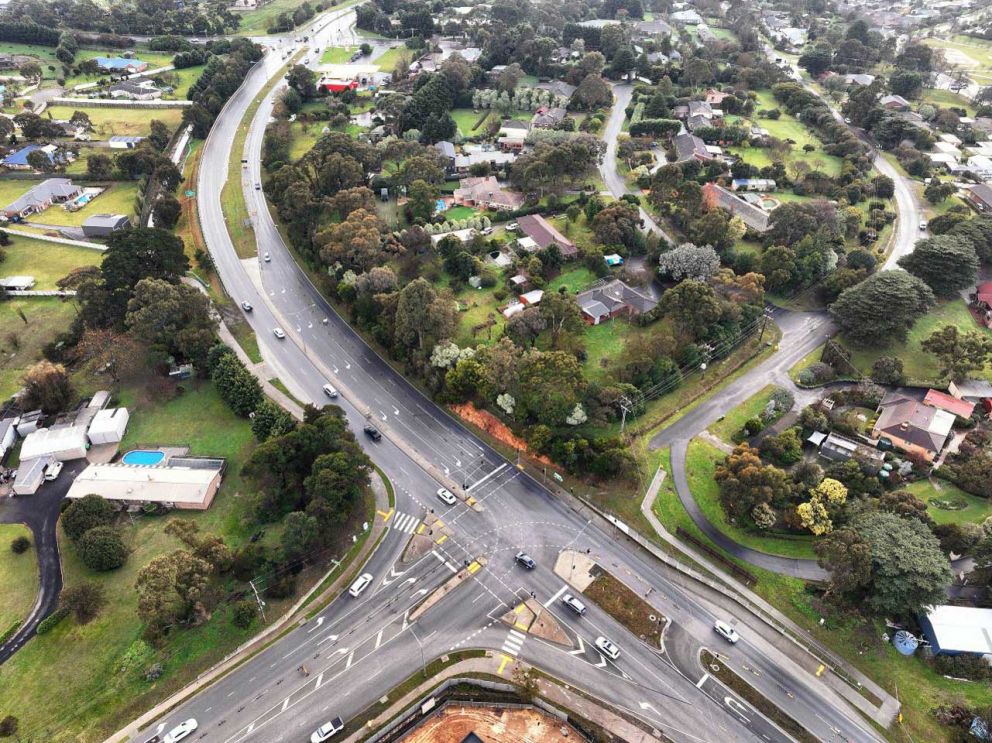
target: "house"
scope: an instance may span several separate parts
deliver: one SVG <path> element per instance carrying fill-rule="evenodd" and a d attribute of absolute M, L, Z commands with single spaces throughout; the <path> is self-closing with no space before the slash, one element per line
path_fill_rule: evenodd
<path fill-rule="evenodd" d="M 29 291 L 35 286 L 36 282 L 34 276 L 21 275 L 19 276 L 12 276 L 0 278 L 0 288 L 6 291 Z"/>
<path fill-rule="evenodd" d="M 2 165 L 8 169 L 17 170 L 34 170 L 28 161 L 28 155 L 36 151 L 40 151 L 47 155 L 50 161 L 67 162 L 75 158 L 68 152 L 59 151 L 56 145 L 50 144 L 46 145 L 34 144 L 29 144 L 4 158 Z"/>
<path fill-rule="evenodd" d="M 974 409 L 974 404 L 954 397 L 947 393 L 932 389 L 929 389 L 926 396 L 923 401 L 924 405 L 948 412 L 960 418 L 966 419 L 970 418 Z"/>
<path fill-rule="evenodd" d="M 126 407 L 99 410 L 94 416 L 87 431 L 87 437 L 93 446 L 111 443 L 119 443 L 123 439 L 129 420 L 129 413 Z"/>
<path fill-rule="evenodd" d="M 465 145 L 463 154 L 456 155 L 454 163 L 455 172 L 459 175 L 465 175 L 469 173 L 473 165 L 485 163 L 489 165 L 491 169 L 495 170 L 506 164 L 511 164 L 515 161 L 519 151 L 512 147 L 505 150 L 497 151 L 486 145 Z M 521 148 L 523 143 L 521 140 Z"/>
<path fill-rule="evenodd" d="M 466 178 L 462 180 L 459 188 L 454 190 L 454 202 L 458 205 L 477 207 L 498 210 L 512 210 L 520 207 L 524 200 L 522 194 L 504 191 L 494 176 Z"/>
<path fill-rule="evenodd" d="M 957 157 L 951 154 L 936 152 L 925 153 L 933 167 L 942 169 L 948 172 L 952 172 L 960 167 Z"/>
<path fill-rule="evenodd" d="M 636 21 L 635 25 L 640 33 L 644 36 L 655 36 L 670 37 L 673 31 L 672 26 L 663 20 L 660 19 Z"/>
<path fill-rule="evenodd" d="M 97 214 L 89 217 L 82 223 L 82 229 L 84 236 L 88 238 L 108 236 L 114 232 L 131 227 L 130 219 L 125 215 Z"/>
<path fill-rule="evenodd" d="M 532 126 L 536 128 L 547 129 L 551 129 L 559 125 L 567 116 L 567 112 L 565 108 L 559 107 L 551 107 L 541 106 L 531 119 Z"/>
<path fill-rule="evenodd" d="M 96 494 L 106 499 L 133 505 L 156 504 L 186 509 L 203 510 L 209 508 L 222 480 L 223 460 L 198 460 L 196 466 L 175 466 L 170 463 L 164 466 L 131 465 L 119 463 L 109 464 L 90 464 L 76 478 L 66 494 L 67 498 L 80 498 L 90 494 Z M 199 462 L 220 461 L 220 467 L 204 467 Z"/>
<path fill-rule="evenodd" d="M 663 52 L 651 52 L 646 55 L 647 61 L 652 64 L 659 64 L 664 65 L 669 63 L 669 57 L 662 53 Z"/>
<path fill-rule="evenodd" d="M 514 291 L 521 292 L 529 285 L 529 278 L 523 274 L 517 274 L 509 278 L 509 282 Z"/>
<path fill-rule="evenodd" d="M 992 181 L 992 158 L 981 155 L 974 155 L 969 157 L 966 163 L 967 170 L 973 173 L 979 179 L 985 181 Z"/>
<path fill-rule="evenodd" d="M 798 48 L 804 46 L 807 40 L 807 30 L 794 27 L 785 27 L 779 29 L 776 35 L 780 41 L 794 48 Z"/>
<path fill-rule="evenodd" d="M 919 617 L 922 633 L 927 640 L 934 655 L 955 655 L 966 654 L 984 656 L 992 654 L 992 609 L 961 606 L 939 605 L 934 607 L 924 616 Z"/>
<path fill-rule="evenodd" d="M 696 31 L 699 42 L 703 44 L 717 42 L 717 37 L 707 24 L 703 23 L 697 26 Z"/>
<path fill-rule="evenodd" d="M 554 80 L 549 82 L 537 83 L 534 87 L 540 89 L 547 90 L 557 96 L 567 99 L 571 98 L 577 87 L 561 80 Z"/>
<path fill-rule="evenodd" d="M 705 93 L 704 100 L 706 104 L 711 106 L 715 105 L 717 106 L 721 105 L 724 100 L 731 95 L 731 94 L 718 91 L 710 87 Z"/>
<path fill-rule="evenodd" d="M 980 283 L 976 288 L 976 290 L 971 296 L 971 306 L 982 314 L 982 319 L 986 327 L 992 327 L 992 281 Z"/>
<path fill-rule="evenodd" d="M 879 101 L 879 105 L 884 108 L 891 111 L 908 111 L 910 107 L 909 102 L 901 96 L 897 95 L 885 95 Z"/>
<path fill-rule="evenodd" d="M 330 93 L 341 93 L 347 90 L 357 90 L 359 86 L 359 81 L 352 79 L 351 80 L 329 77 L 322 77 L 319 80 L 317 84 L 318 89 Z"/>
<path fill-rule="evenodd" d="M 85 426 L 66 425 L 37 430 L 27 435 L 23 441 L 20 455 L 21 461 L 45 457 L 51 457 L 59 461 L 67 461 L 84 458 L 89 444 L 87 439 Z"/>
<path fill-rule="evenodd" d="M 541 248 L 536 241 L 530 237 L 526 236 L 523 236 L 518 238 L 516 242 L 519 249 L 528 254 L 535 253 Z"/>
<path fill-rule="evenodd" d="M 732 190 L 737 191 L 760 192 L 771 192 L 776 190 L 777 185 L 775 179 L 759 178 L 744 178 L 742 179 L 734 179 L 732 182 Z"/>
<path fill-rule="evenodd" d="M 35 410 L 24 413 L 18 417 L 16 424 L 15 423 L 18 436 L 25 437 L 29 434 L 39 429 L 40 425 L 44 418 L 44 413 L 40 410 Z"/>
<path fill-rule="evenodd" d="M 446 171 L 451 172 L 455 167 L 456 152 L 454 144 L 449 141 L 442 141 L 435 143 L 434 147 L 445 161 L 445 167 Z"/>
<path fill-rule="evenodd" d="M 956 158 L 960 158 L 962 154 L 960 148 L 950 142 L 940 141 L 933 144 L 933 149 L 938 152 L 952 155 Z"/>
<path fill-rule="evenodd" d="M 140 136 L 114 135 L 109 138 L 108 144 L 111 149 L 132 149 L 138 146 L 138 144 L 145 138 Z"/>
<path fill-rule="evenodd" d="M 162 94 L 162 90 L 155 86 L 153 82 L 149 80 L 145 80 L 140 82 L 126 81 L 119 82 L 115 84 L 108 89 L 111 98 L 118 99 L 146 101 L 161 98 Z"/>
<path fill-rule="evenodd" d="M 686 121 L 686 127 L 689 131 L 694 133 L 701 129 L 716 126 L 712 118 L 702 115 L 690 115 Z"/>
<path fill-rule="evenodd" d="M 448 237 L 454 237 L 464 244 L 469 242 L 476 236 L 476 230 L 472 228 L 459 230 L 437 234 L 431 236 L 432 245 L 436 247 L 440 241 Z"/>
<path fill-rule="evenodd" d="M 519 227 L 527 237 L 529 237 L 543 250 L 553 243 L 557 245 L 562 256 L 566 259 L 574 258 L 578 254 L 578 250 L 574 243 L 566 238 L 541 215 L 528 215 L 519 218 L 517 222 Z"/>
<path fill-rule="evenodd" d="M 851 85 L 866 86 L 871 85 L 876 76 L 868 74 L 853 73 L 851 74 L 847 74 L 844 79 L 846 84 Z"/>
<path fill-rule="evenodd" d="M 881 402 L 878 409 L 879 415 L 871 433 L 873 439 L 887 439 L 897 448 L 905 452 L 919 456 L 928 462 L 932 462 L 943 448 L 949 436 L 955 420 L 954 414 L 924 404 L 920 401 L 906 396 L 898 392 L 889 392 Z"/>
<path fill-rule="evenodd" d="M 94 61 L 99 69 L 103 72 L 122 74 L 133 74 L 145 71 L 148 67 L 148 63 L 136 58 L 114 57 L 104 57 L 95 57 Z"/>
<path fill-rule="evenodd" d="M 672 141 L 676 156 L 676 162 L 684 162 L 694 159 L 704 162 L 711 161 L 713 157 L 708 150 L 704 141 L 700 138 L 692 134 L 679 134 L 674 137 Z"/>
<path fill-rule="evenodd" d="M 692 9 L 676 11 L 670 15 L 670 20 L 679 25 L 696 25 L 703 23 L 703 19 L 696 10 Z"/>
<path fill-rule="evenodd" d="M 759 206 L 747 202 L 728 190 L 714 183 L 708 183 L 703 186 L 703 200 L 705 205 L 710 208 L 719 208 L 741 219 L 748 228 L 756 232 L 766 232 L 770 227 L 769 220 L 770 214 Z"/>
<path fill-rule="evenodd" d="M 66 178 L 50 178 L 38 184 L 13 202 L 1 210 L 0 213 L 8 219 L 20 219 L 43 211 L 53 204 L 66 202 L 76 197 L 81 193 L 81 189 Z"/>
<path fill-rule="evenodd" d="M 604 320 L 620 316 L 633 317 L 652 310 L 658 305 L 658 300 L 630 286 L 617 278 L 576 295 L 576 301 L 586 322 L 591 325 L 597 325 Z"/>

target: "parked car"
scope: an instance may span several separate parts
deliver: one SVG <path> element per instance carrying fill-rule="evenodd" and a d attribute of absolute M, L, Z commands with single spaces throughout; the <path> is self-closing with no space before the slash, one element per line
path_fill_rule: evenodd
<path fill-rule="evenodd" d="M 163 739 L 163 743 L 175 743 L 186 738 L 190 735 L 197 729 L 198 725 L 196 720 L 191 718 L 181 723 L 170 730 Z"/>
<path fill-rule="evenodd" d="M 441 488 L 436 491 L 437 497 L 443 502 L 449 505 L 454 505 L 457 501 L 456 497 L 450 491 L 445 488 Z"/>
<path fill-rule="evenodd" d="M 363 430 L 365 434 L 375 442 L 379 442 L 382 436 L 380 431 L 376 427 L 372 425 L 366 425 Z"/>
<path fill-rule="evenodd" d="M 248 312 L 252 312 L 253 308 L 253 306 L 247 301 L 242 301 L 241 306 L 243 310 L 247 313 Z"/>
<path fill-rule="evenodd" d="M 256 182 L 254 187 L 256 191 L 260 191 L 261 189 L 261 184 L 258 182 Z"/>
<path fill-rule="evenodd" d="M 714 624 L 714 631 L 732 644 L 736 644 L 740 639 L 738 634 L 732 626 L 721 620 L 717 620 Z"/>
<path fill-rule="evenodd" d="M 527 553 L 520 551 L 515 555 L 514 560 L 519 564 L 529 570 L 536 568 L 536 562 Z"/>
<path fill-rule="evenodd" d="M 337 398 L 339 394 L 335 387 L 330 384 L 324 384 L 322 388 L 324 393 L 330 398 L 333 399 Z"/>
<path fill-rule="evenodd" d="M 595 646 L 605 655 L 614 661 L 619 657 L 620 653 L 619 647 L 607 638 L 603 636 L 598 636 L 595 641 Z"/>
<path fill-rule="evenodd" d="M 580 616 L 586 612 L 586 607 L 581 601 L 571 594 L 566 594 L 562 597 L 561 601 L 564 605 Z"/>
<path fill-rule="evenodd" d="M 65 464 L 61 461 L 54 461 L 46 466 L 44 472 L 44 479 L 47 481 L 54 481 L 59 476 Z"/>
<path fill-rule="evenodd" d="M 349 589 L 349 595 L 356 598 L 364 592 L 371 583 L 373 579 L 372 573 L 364 573 L 355 580 Z"/>
<path fill-rule="evenodd" d="M 322 743 L 330 738 L 343 729 L 344 724 L 341 718 L 337 717 L 317 728 L 312 734 L 310 738 L 311 743 Z"/>
<path fill-rule="evenodd" d="M 286 335 L 284 331 L 281 328 L 277 327 L 273 329 L 274 336 L 278 339 L 285 339 Z"/>

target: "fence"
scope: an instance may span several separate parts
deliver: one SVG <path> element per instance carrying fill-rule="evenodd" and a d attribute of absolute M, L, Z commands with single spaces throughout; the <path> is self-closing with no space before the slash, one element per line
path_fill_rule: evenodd
<path fill-rule="evenodd" d="M 140 101 L 93 98 L 59 97 L 50 100 L 48 105 L 58 105 L 71 106 L 77 108 L 90 108 L 155 109 L 186 108 L 193 105 L 193 101 L 185 100 L 162 100 Z"/>
<path fill-rule="evenodd" d="M 757 577 L 727 558 L 721 553 L 680 526 L 676 530 L 677 536 L 689 542 L 706 553 L 709 556 L 714 559 L 749 586 L 756 585 L 758 581 Z"/>

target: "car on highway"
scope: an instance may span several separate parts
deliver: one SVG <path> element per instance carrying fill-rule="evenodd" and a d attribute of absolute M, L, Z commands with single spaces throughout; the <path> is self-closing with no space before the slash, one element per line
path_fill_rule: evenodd
<path fill-rule="evenodd" d="M 536 563 L 526 552 L 520 551 L 514 557 L 515 562 L 529 570 L 532 570 L 536 568 Z"/>
<path fill-rule="evenodd" d="M 163 738 L 163 743 L 175 743 L 186 738 L 190 735 L 197 729 L 198 725 L 196 720 L 191 718 L 181 723 L 170 730 Z"/>
<path fill-rule="evenodd" d="M 566 593 L 561 600 L 562 603 L 578 615 L 583 615 L 586 611 L 585 605 L 578 599 L 574 595 Z"/>
<path fill-rule="evenodd" d="M 256 182 L 254 186 L 254 187 L 256 191 L 260 191 L 261 189 L 261 184 L 258 182 Z"/>
<path fill-rule="evenodd" d="M 436 492 L 437 497 L 443 502 L 449 505 L 455 505 L 457 500 L 455 496 L 448 489 L 444 488 L 439 488 Z"/>
<path fill-rule="evenodd" d="M 599 636 L 596 639 L 594 644 L 602 653 L 614 661 L 620 656 L 620 648 L 610 640 L 604 636 Z"/>
<path fill-rule="evenodd" d="M 371 583 L 373 579 L 372 573 L 364 573 L 355 580 L 349 589 L 349 595 L 356 598 L 364 592 Z"/>
<path fill-rule="evenodd" d="M 337 717 L 317 728 L 312 734 L 310 738 L 311 743 L 322 743 L 328 740 L 343 729 L 344 725 L 341 718 Z"/>
<path fill-rule="evenodd" d="M 266 263 L 271 261 L 271 257 L 269 252 L 265 252 L 263 255 L 263 259 Z"/>
<path fill-rule="evenodd" d="M 919 224 L 919 229 L 922 231 L 926 231 L 928 227 L 928 222 L 926 221 L 921 221 Z"/>
<path fill-rule="evenodd" d="M 281 340 L 285 339 L 286 335 L 284 331 L 279 327 L 273 328 L 273 333 L 275 337 Z"/>
<path fill-rule="evenodd" d="M 735 644 L 739 641 L 740 637 L 734 628 L 727 623 L 721 620 L 717 620 L 714 624 L 714 631 L 730 643 Z"/>
<path fill-rule="evenodd" d="M 365 434 L 375 442 L 379 442 L 382 437 L 381 433 L 374 425 L 368 425 L 363 428 Z"/>
<path fill-rule="evenodd" d="M 324 393 L 330 398 L 333 399 L 337 398 L 339 394 L 335 387 L 330 384 L 324 384 L 322 388 Z"/>
<path fill-rule="evenodd" d="M 242 309 L 247 313 L 252 311 L 253 310 L 253 306 L 247 301 L 242 301 L 241 304 Z"/>

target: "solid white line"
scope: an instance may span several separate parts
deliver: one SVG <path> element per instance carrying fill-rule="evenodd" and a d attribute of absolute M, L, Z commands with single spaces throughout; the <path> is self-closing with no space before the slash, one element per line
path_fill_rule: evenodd
<path fill-rule="evenodd" d="M 284 701 L 283 705 L 282 706 L 282 711 L 286 710 L 289 704 L 290 699 L 288 696 Z"/>
<path fill-rule="evenodd" d="M 246 733 L 249 734 L 254 730 L 255 724 L 253 721 L 248 727 Z"/>
<path fill-rule="evenodd" d="M 568 585 L 563 585 L 561 589 L 552 596 L 548 601 L 544 603 L 544 607 L 548 607 L 554 602 L 568 589 Z"/>
<path fill-rule="evenodd" d="M 354 651 L 352 651 L 349 655 L 347 659 L 347 661 L 345 669 L 346 670 L 350 669 L 351 666 L 354 658 Z"/>
<path fill-rule="evenodd" d="M 709 675 L 708 673 L 704 673 L 704 674 L 696 685 L 696 688 L 701 688 L 704 683 L 709 679 Z"/>
<path fill-rule="evenodd" d="M 320 673 L 316 679 L 315 690 L 319 688 L 322 682 L 323 677 L 323 673 Z"/>
<path fill-rule="evenodd" d="M 466 492 L 470 492 L 477 487 L 496 475 L 509 465 L 505 462 L 488 474 L 465 489 Z"/>
<path fill-rule="evenodd" d="M 447 564 L 446 559 L 439 553 L 435 550 L 431 549 L 431 554 L 437 558 L 441 563 L 446 564 Z"/>
<path fill-rule="evenodd" d="M 378 649 L 380 647 L 384 631 L 384 628 L 380 629 L 377 635 L 375 645 L 375 649 Z"/>
<path fill-rule="evenodd" d="M 449 562 L 445 561 L 445 565 L 452 573 L 456 573 L 458 572 L 458 568 Z"/>

